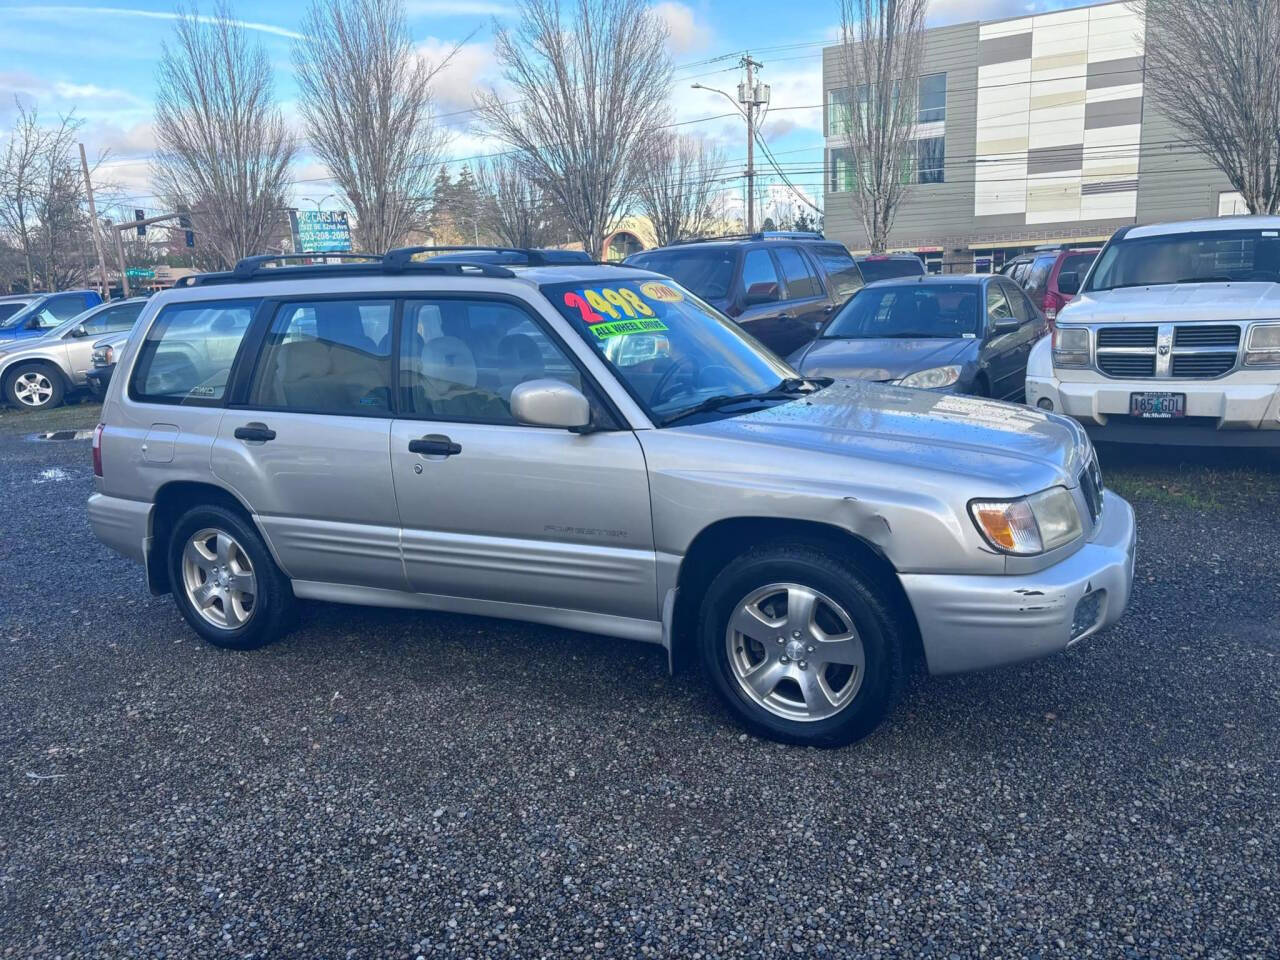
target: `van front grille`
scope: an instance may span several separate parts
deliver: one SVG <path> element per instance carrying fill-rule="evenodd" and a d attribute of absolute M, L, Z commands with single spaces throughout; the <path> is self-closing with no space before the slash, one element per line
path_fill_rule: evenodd
<path fill-rule="evenodd" d="M 1099 353 L 1097 359 L 1099 369 L 1108 376 L 1118 378 L 1147 378 L 1155 376 L 1155 354 Z"/>

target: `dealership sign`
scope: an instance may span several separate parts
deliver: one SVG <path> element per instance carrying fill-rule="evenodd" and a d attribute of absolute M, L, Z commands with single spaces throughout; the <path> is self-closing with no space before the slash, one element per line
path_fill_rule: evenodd
<path fill-rule="evenodd" d="M 351 250 L 351 235 L 346 211 L 306 210 L 294 210 L 292 214 L 295 249 L 301 253 L 347 252 Z"/>

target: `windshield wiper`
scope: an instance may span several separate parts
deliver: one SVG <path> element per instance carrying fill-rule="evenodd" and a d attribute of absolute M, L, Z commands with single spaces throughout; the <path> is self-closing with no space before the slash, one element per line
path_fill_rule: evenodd
<path fill-rule="evenodd" d="M 1232 282 L 1232 278 L 1228 276 L 1218 275 L 1210 275 L 1212 276 L 1182 278 L 1176 281 L 1178 284 L 1191 283 Z"/>
<path fill-rule="evenodd" d="M 777 400 L 788 400 L 828 386 L 835 381 L 830 378 L 784 378 L 777 386 L 768 391 L 736 395 L 720 394 L 708 397 L 692 406 L 672 414 L 660 421 L 662 427 L 697 414 L 713 411 L 739 403 L 765 403 Z"/>

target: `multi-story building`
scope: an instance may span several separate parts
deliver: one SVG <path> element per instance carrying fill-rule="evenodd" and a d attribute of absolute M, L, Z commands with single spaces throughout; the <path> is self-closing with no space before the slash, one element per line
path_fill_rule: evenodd
<path fill-rule="evenodd" d="M 1207 157 L 1189 145 L 1147 96 L 1144 56 L 1147 30 L 1140 12 L 1122 1 L 990 22 L 974 22 L 926 30 L 919 80 L 914 185 L 898 210 L 889 241 L 890 249 L 919 252 L 932 270 L 990 272 L 1016 254 L 1047 243 L 1097 244 L 1122 225 L 1241 213 L 1239 197 Z M 853 170 L 841 106 L 849 95 L 839 46 L 824 49 L 826 150 L 825 201 L 826 233 L 857 251 L 868 244 L 849 191 Z"/>

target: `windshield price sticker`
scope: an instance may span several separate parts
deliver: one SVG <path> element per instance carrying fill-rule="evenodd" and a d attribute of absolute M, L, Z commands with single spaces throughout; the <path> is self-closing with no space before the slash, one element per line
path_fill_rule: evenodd
<path fill-rule="evenodd" d="M 641 317 L 650 318 L 655 316 L 654 310 L 632 289 L 624 287 L 619 289 L 608 288 L 594 289 L 585 289 L 579 292 L 570 291 L 564 294 L 563 301 L 565 305 L 578 311 L 583 321 L 590 325 L 602 323 L 609 319 L 616 320 Z"/>
<path fill-rule="evenodd" d="M 639 333 L 661 332 L 669 330 L 659 319 L 627 319 L 615 321 L 598 323 L 590 328 L 592 333 L 600 340 Z"/>
<path fill-rule="evenodd" d="M 641 284 L 640 289 L 645 296 L 652 300 L 667 303 L 678 303 L 684 300 L 683 294 L 678 290 L 662 282 L 652 281 Z"/>

